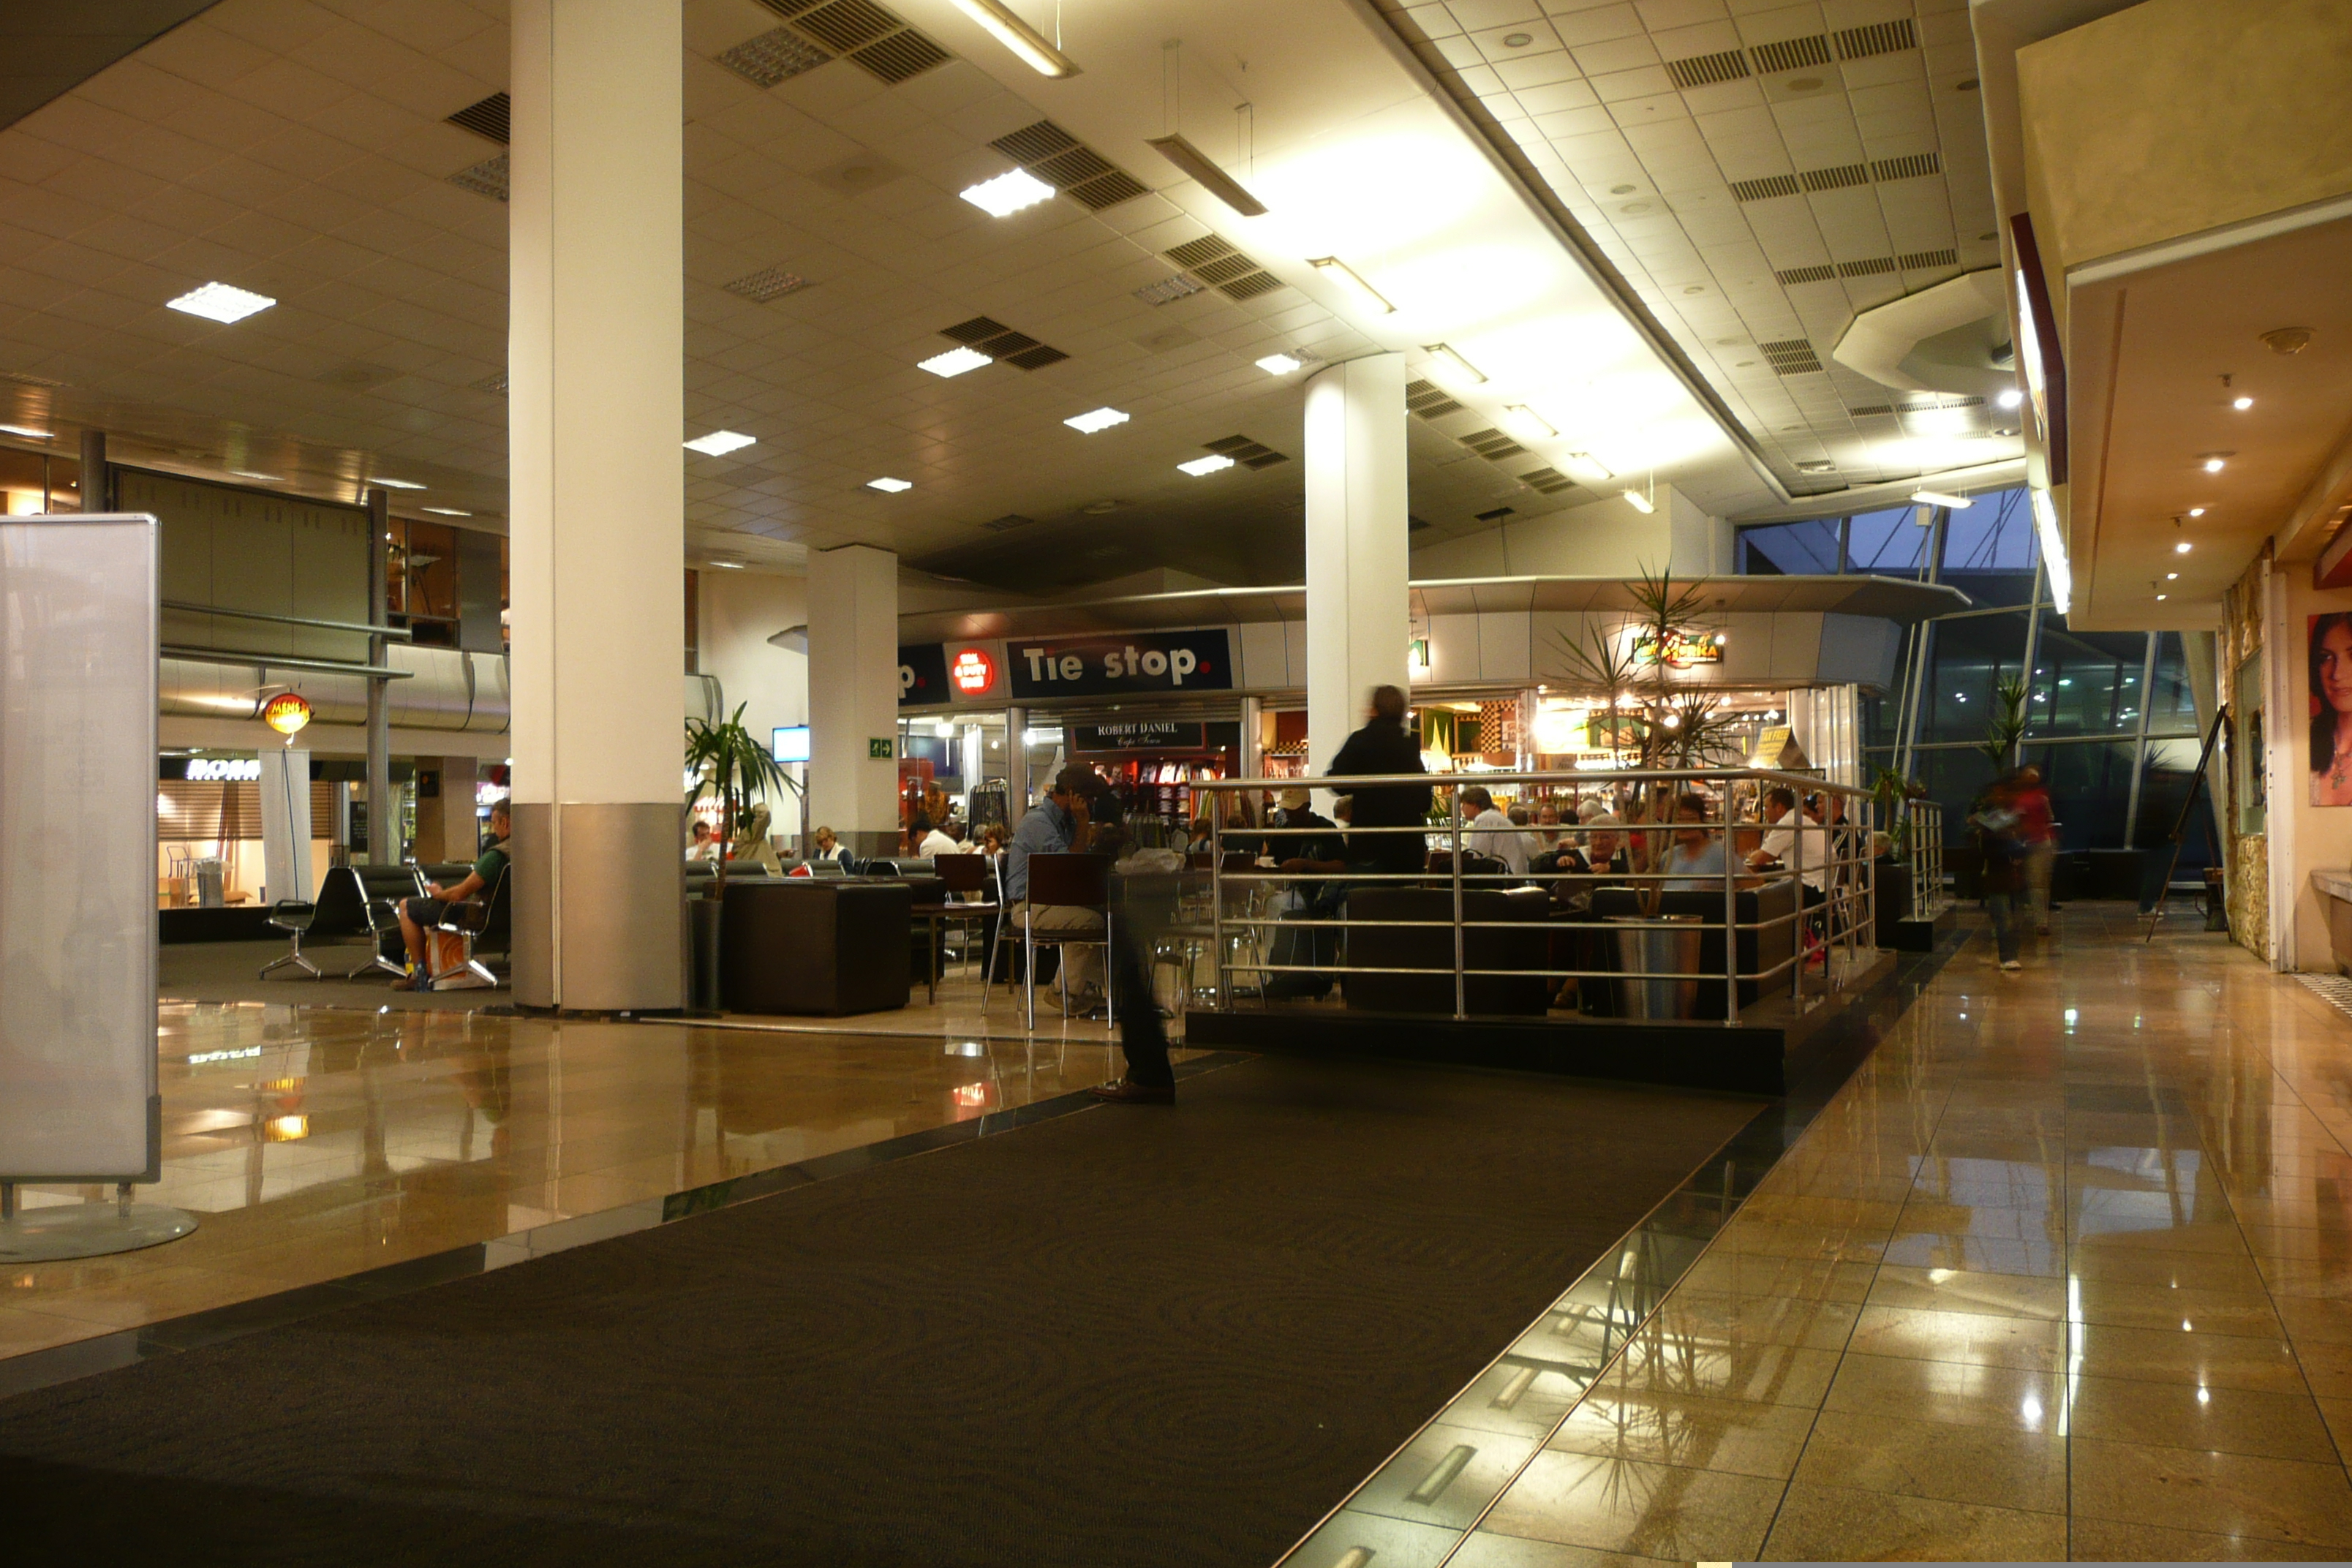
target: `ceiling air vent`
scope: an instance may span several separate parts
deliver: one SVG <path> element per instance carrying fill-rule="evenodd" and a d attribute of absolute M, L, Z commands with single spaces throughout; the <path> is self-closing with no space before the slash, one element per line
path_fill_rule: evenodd
<path fill-rule="evenodd" d="M 1034 370 L 1069 358 L 1067 354 L 983 315 L 942 330 L 941 334 L 982 354 L 1025 370 Z"/>
<path fill-rule="evenodd" d="M 1282 287 L 1281 281 L 1218 235 L 1211 234 L 1171 248 L 1163 255 L 1205 282 L 1211 283 L 1234 300 L 1246 300 Z"/>
<path fill-rule="evenodd" d="M 1464 446 L 1491 461 L 1498 461 L 1525 453 L 1527 449 L 1507 435 L 1493 427 L 1464 435 L 1459 439 Z"/>
<path fill-rule="evenodd" d="M 1676 88 L 1685 89 L 1745 79 L 1751 73 L 1743 51 L 1733 49 L 1719 53 L 1667 61 L 1664 67 Z"/>
<path fill-rule="evenodd" d="M 1982 406 L 1984 400 L 1979 396 L 1947 397 L 1906 404 L 1899 406 L 1899 413 L 1911 414 Z"/>
<path fill-rule="evenodd" d="M 1415 380 L 1408 384 L 1405 390 L 1405 402 L 1407 409 L 1424 419 L 1434 419 L 1463 411 L 1464 405 L 1450 397 L 1444 391 L 1427 380 Z"/>
<path fill-rule="evenodd" d="M 1550 495 L 1574 487 L 1575 481 L 1554 468 L 1546 466 L 1517 476 L 1521 480 L 1542 494 Z"/>
<path fill-rule="evenodd" d="M 724 286 L 727 291 L 761 304 L 807 287 L 805 277 L 772 266 L 740 278 Z"/>
<path fill-rule="evenodd" d="M 941 65 L 951 58 L 946 50 L 874 0 L 760 0 L 766 8 L 790 22 L 796 31 L 858 66 L 885 83 L 894 85 Z"/>
<path fill-rule="evenodd" d="M 1229 458 L 1241 466 L 1253 469 L 1258 469 L 1288 461 L 1288 457 L 1244 436 L 1234 435 L 1204 444 L 1205 449 Z"/>
<path fill-rule="evenodd" d="M 1099 211 L 1149 193 L 1149 187 L 1051 121 L 1041 121 L 993 140 L 990 145 L 1023 165 L 1025 170 L 1091 210 Z"/>
<path fill-rule="evenodd" d="M 1820 372 L 1822 368 L 1811 344 L 1808 340 L 1799 339 L 1759 343 L 1759 348 L 1776 373 L 1782 376 Z"/>
<path fill-rule="evenodd" d="M 1806 191 L 1820 192 L 1851 187 L 1869 183 L 1870 176 L 1866 165 L 1857 163 L 1804 172 L 1798 177 Z"/>
<path fill-rule="evenodd" d="M 1837 273 L 1842 278 L 1869 277 L 1892 273 L 1896 269 L 1893 258 L 1876 258 L 1836 263 Z"/>
<path fill-rule="evenodd" d="M 1801 188 L 1796 177 L 1788 174 L 1769 177 L 1734 182 L 1730 187 L 1737 201 L 1743 203 L 1798 195 Z"/>
<path fill-rule="evenodd" d="M 1759 74 L 1829 65 L 1832 59 L 1826 35 L 1812 35 L 1754 47 L 1748 51 Z"/>
<path fill-rule="evenodd" d="M 1939 156 L 1933 152 L 1897 158 L 1874 161 L 1870 165 L 1871 177 L 1876 181 L 1885 182 L 1935 174 L 1941 172 Z"/>
<path fill-rule="evenodd" d="M 1947 249 L 1907 254 L 1896 258 L 1898 267 L 1906 270 L 1933 269 L 1958 265 L 1956 250 Z"/>
<path fill-rule="evenodd" d="M 740 43 L 718 57 L 718 63 L 764 89 L 830 61 L 834 56 L 787 28 L 779 27 Z"/>
<path fill-rule="evenodd" d="M 1840 60 L 1853 60 L 1919 47 L 1912 19 L 1906 18 L 1840 30 L 1831 36 Z"/>
<path fill-rule="evenodd" d="M 985 530 L 992 531 L 1005 531 L 1034 524 L 1035 519 L 1021 514 L 1006 514 L 978 525 Z"/>
<path fill-rule="evenodd" d="M 1784 287 L 1834 279 L 1838 269 L 1832 265 L 1824 264 L 1781 270 L 1776 273 L 1777 281 Z"/>
<path fill-rule="evenodd" d="M 1894 411 L 1888 405 L 1872 405 L 1849 408 L 1848 413 L 1852 417 L 1864 417 L 1890 416 Z"/>
<path fill-rule="evenodd" d="M 1822 475 L 1838 472 L 1837 465 L 1832 461 L 1822 459 L 1798 461 L 1795 466 L 1800 472 L 1810 475 Z"/>
<path fill-rule="evenodd" d="M 1203 291 L 1201 284 L 1180 273 L 1132 291 L 1135 298 L 1148 304 L 1159 306 Z"/>
<path fill-rule="evenodd" d="M 509 162 L 508 154 L 500 155 L 448 176 L 448 183 L 467 190 L 504 202 L 509 199 Z"/>
<path fill-rule="evenodd" d="M 850 53 L 850 59 L 887 84 L 896 85 L 940 66 L 952 58 L 944 48 L 917 30 L 909 26 L 864 48 Z"/>
<path fill-rule="evenodd" d="M 510 98 L 507 92 L 499 91 L 446 117 L 446 122 L 468 131 L 503 146 L 510 142 Z"/>

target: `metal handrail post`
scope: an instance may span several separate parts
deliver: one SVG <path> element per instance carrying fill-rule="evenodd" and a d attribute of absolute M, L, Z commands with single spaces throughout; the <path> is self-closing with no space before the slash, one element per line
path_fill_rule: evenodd
<path fill-rule="evenodd" d="M 1464 850 L 1461 788 L 1457 785 L 1452 794 L 1452 853 L 1450 857 L 1454 938 L 1454 1017 L 1458 1020 L 1466 1017 L 1466 981 L 1465 973 L 1466 955 L 1463 859 Z"/>
<path fill-rule="evenodd" d="M 1211 830 L 1210 858 L 1213 948 L 1214 954 L 1214 984 L 1220 1007 L 1229 1006 L 1233 1000 L 1228 975 L 1222 892 L 1222 868 L 1223 855 L 1221 839 L 1223 803 L 1212 793 L 1209 816 Z"/>
<path fill-rule="evenodd" d="M 1727 789 L 1724 831 L 1725 865 L 1724 876 L 1726 1014 L 1727 1027 L 1736 1026 L 1739 1019 L 1738 987 L 1736 904 L 1736 883 L 1733 866 L 1735 844 L 1730 792 Z"/>
<path fill-rule="evenodd" d="M 1801 1016 L 1802 1012 L 1802 979 L 1806 960 L 1804 943 L 1808 930 L 1805 909 L 1804 853 L 1806 826 L 1803 795 L 1800 794 L 1791 810 L 1795 824 L 1792 839 L 1796 913 L 1791 966 L 1791 1015 Z"/>

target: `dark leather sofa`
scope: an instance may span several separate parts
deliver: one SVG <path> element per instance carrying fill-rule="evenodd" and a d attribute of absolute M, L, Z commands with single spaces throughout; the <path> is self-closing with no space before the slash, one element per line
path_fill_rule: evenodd
<path fill-rule="evenodd" d="M 1453 1015 L 1454 1004 L 1452 889 L 1391 886 L 1360 888 L 1348 896 L 1348 917 L 1352 921 L 1434 921 L 1436 925 L 1403 927 L 1357 926 L 1347 934 L 1349 964 L 1423 968 L 1442 972 L 1427 973 L 1347 973 L 1343 984 L 1349 1010 Z M 1465 889 L 1463 909 L 1465 921 L 1507 921 L 1525 930 L 1472 926 L 1464 932 L 1465 968 L 1538 971 L 1547 966 L 1549 893 L 1538 887 L 1509 889 Z M 1465 1011 L 1472 1016 L 1540 1016 L 1547 1013 L 1553 983 L 1538 973 L 1469 976 L 1465 981 Z"/>

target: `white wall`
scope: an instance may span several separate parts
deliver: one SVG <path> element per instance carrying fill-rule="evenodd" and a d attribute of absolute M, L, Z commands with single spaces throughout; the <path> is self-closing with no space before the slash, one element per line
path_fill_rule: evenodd
<path fill-rule="evenodd" d="M 1429 544 L 1411 552 L 1410 573 L 1414 580 L 1525 575 L 1634 577 L 1643 570 L 1671 569 L 1678 576 L 1696 576 L 1732 571 L 1731 527 L 1668 485 L 1656 487 L 1654 512 L 1644 515 L 1618 496 L 1522 521 L 1507 521 L 1486 531 Z"/>
<path fill-rule="evenodd" d="M 746 571 L 704 570 L 698 574 L 698 652 L 700 670 L 720 681 L 726 712 L 730 716 L 739 703 L 744 705 L 743 722 L 755 736 L 765 737 L 775 728 L 807 723 L 807 656 L 773 646 L 767 640 L 776 633 L 807 623 L 805 578 Z M 794 802 L 771 801 L 773 831 L 797 835 L 802 829 Z"/>

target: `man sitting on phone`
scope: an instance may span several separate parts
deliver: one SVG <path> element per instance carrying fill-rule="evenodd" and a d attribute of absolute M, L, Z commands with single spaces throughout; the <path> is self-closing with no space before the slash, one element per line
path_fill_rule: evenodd
<path fill-rule="evenodd" d="M 489 896 L 509 867 L 509 806 L 503 800 L 491 807 L 488 821 L 491 842 L 486 847 L 465 879 L 448 888 L 428 883 L 425 896 L 401 900 L 395 907 L 411 965 L 408 973 L 392 984 L 394 991 L 422 991 L 432 987 L 432 963 L 427 932 L 442 924 L 451 908 L 479 895 Z"/>

